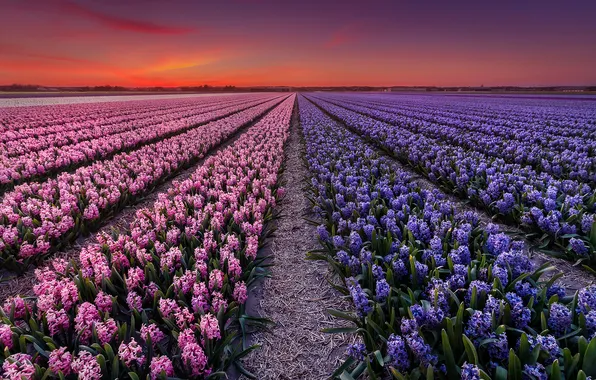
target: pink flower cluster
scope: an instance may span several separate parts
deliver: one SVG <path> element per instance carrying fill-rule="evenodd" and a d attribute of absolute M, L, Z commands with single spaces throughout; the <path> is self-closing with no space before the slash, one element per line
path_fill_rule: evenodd
<path fill-rule="evenodd" d="M 106 161 L 99 161 L 89 166 L 82 167 L 71 173 L 65 173 L 56 178 L 40 183 L 30 183 L 17 186 L 13 191 L 6 193 L 0 205 L 0 221 L 5 220 L 0 226 L 0 257 L 16 257 L 17 261 L 25 264 L 50 252 L 51 247 L 71 239 L 85 229 L 101 223 L 101 215 L 122 207 L 133 198 L 151 189 L 156 183 L 207 153 L 211 149 L 221 143 L 242 126 L 258 117 L 280 100 L 274 99 L 173 137 L 148 145 L 129 153 L 122 153 Z"/>
<path fill-rule="evenodd" d="M 121 360 L 129 367 L 136 365 L 142 366 L 145 362 L 145 358 L 143 354 L 143 348 L 139 345 L 137 341 L 133 339 L 128 343 L 122 342 L 119 347 L 118 351 L 118 355 Z"/>
<path fill-rule="evenodd" d="M 24 353 L 16 353 L 9 356 L 4 362 L 2 366 L 3 374 L 3 379 L 12 380 L 32 379 L 35 372 L 35 367 L 32 361 L 31 355 Z"/>
<path fill-rule="evenodd" d="M 54 350 L 50 353 L 48 364 L 49 368 L 56 374 L 62 372 L 65 376 L 69 375 L 72 371 L 72 362 L 73 358 L 71 353 L 66 350 L 66 347 L 61 347 L 61 348 Z"/>
<path fill-rule="evenodd" d="M 87 351 L 80 351 L 77 357 L 72 363 L 72 370 L 77 373 L 80 380 L 98 380 L 102 378 L 101 367 L 95 356 Z"/>
<path fill-rule="evenodd" d="M 3 323 L 0 323 L 0 342 L 2 345 L 0 348 L 8 347 L 6 348 L 10 349 L 13 347 L 13 343 L 12 339 L 13 335 L 12 331 L 11 326 Z"/>
<path fill-rule="evenodd" d="M 81 251 L 77 271 L 58 262 L 59 274 L 49 269 L 38 269 L 36 274 L 39 282 L 34 288 L 39 300 L 31 309 L 38 326 L 44 326 L 44 321 L 55 320 L 63 308 L 67 314 L 69 327 L 85 346 L 110 344 L 123 366 L 144 371 L 154 379 L 163 374 L 185 378 L 202 378 L 222 369 L 224 361 L 212 348 L 225 343 L 230 327 L 229 313 L 247 300 L 247 280 L 257 252 L 269 209 L 276 204 L 277 175 L 282 163 L 284 143 L 289 134 L 289 122 L 295 99 L 293 94 L 239 137 L 235 143 L 210 157 L 186 180 L 174 183 L 166 194 L 160 194 L 151 208 L 138 210 L 128 232 L 98 236 L 98 244 Z M 68 342 L 60 322 L 53 322 L 60 348 L 51 350 L 48 364 L 56 369 L 76 372 L 82 378 L 93 379 L 111 375 L 102 373 L 98 361 L 86 351 L 80 351 Z M 124 337 L 118 334 L 119 325 L 113 321 L 141 314 L 145 316 L 126 325 L 136 329 Z M 166 345 L 168 354 L 147 359 L 149 337 L 153 345 Z M 73 278 L 84 288 L 73 303 L 71 291 Z M 4 338 L 3 331 L 0 327 L 0 339 Z M 112 364 L 105 369 L 111 372 Z"/>
<path fill-rule="evenodd" d="M 170 377 L 174 376 L 174 370 L 172 362 L 167 356 L 157 356 L 152 359 L 150 366 L 151 379 L 154 380 L 159 378 L 163 373 L 166 377 Z"/>

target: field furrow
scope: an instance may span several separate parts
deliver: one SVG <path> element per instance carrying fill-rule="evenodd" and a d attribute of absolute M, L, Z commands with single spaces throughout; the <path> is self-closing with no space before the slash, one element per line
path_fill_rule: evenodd
<path fill-rule="evenodd" d="M 325 379 L 341 364 L 347 345 L 354 342 L 354 337 L 347 334 L 327 334 L 319 330 L 338 324 L 327 312 L 328 309 L 344 309 L 350 307 L 350 302 L 340 293 L 328 285 L 328 281 L 338 283 L 338 279 L 325 263 L 315 262 L 307 259 L 306 252 L 317 248 L 316 236 L 316 226 L 304 218 L 318 218 L 312 212 L 305 188 L 311 177 L 304 163 L 305 149 L 297 106 L 293 114 L 291 130 L 285 147 L 284 168 L 279 180 L 285 190 L 284 195 L 276 210 L 280 213 L 273 223 L 276 232 L 265 247 L 263 254 L 270 254 L 271 276 L 250 293 L 247 302 L 247 310 L 272 320 L 275 324 L 268 329 L 255 331 L 252 343 L 262 346 L 244 360 L 244 366 L 260 380 L 274 380 L 282 378 L 303 379 Z M 229 378 L 236 379 L 233 372 Z"/>

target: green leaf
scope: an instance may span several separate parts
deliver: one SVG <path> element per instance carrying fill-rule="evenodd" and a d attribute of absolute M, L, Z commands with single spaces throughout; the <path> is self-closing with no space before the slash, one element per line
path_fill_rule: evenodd
<path fill-rule="evenodd" d="M 395 379 L 400 380 L 407 380 L 405 376 L 398 372 L 395 368 L 391 367 L 390 366 L 389 370 L 391 374 Z"/>
<path fill-rule="evenodd" d="M 550 379 L 553 380 L 562 380 L 562 375 L 558 359 L 554 361 L 551 368 Z"/>
<path fill-rule="evenodd" d="M 24 335 L 21 335 L 18 340 L 19 341 L 19 345 L 21 352 L 27 352 L 27 346 L 26 339 Z"/>
<path fill-rule="evenodd" d="M 362 361 L 352 372 L 351 375 L 354 378 L 359 378 L 363 372 L 367 369 L 367 362 Z"/>
<path fill-rule="evenodd" d="M 582 370 L 585 372 L 586 376 L 596 376 L 596 339 L 592 339 L 588 345 L 583 359 Z"/>
<path fill-rule="evenodd" d="M 478 365 L 479 359 L 478 361 L 478 356 L 474 345 L 471 341 L 466 335 L 462 335 L 462 337 L 464 344 L 465 350 L 468 358 L 468 362 L 471 364 Z"/>
<path fill-rule="evenodd" d="M 111 376 L 112 380 L 115 380 L 119 378 L 120 368 L 120 362 L 118 358 L 112 358 L 112 371 Z"/>
<path fill-rule="evenodd" d="M 480 374 L 480 378 L 483 380 L 492 380 L 492 378 L 485 372 L 481 369 L 479 369 Z"/>
<path fill-rule="evenodd" d="M 106 343 L 103 347 L 105 352 L 106 352 L 108 362 L 114 360 L 115 355 L 113 350 L 110 344 Z"/>
<path fill-rule="evenodd" d="M 384 360 L 382 354 L 379 350 L 376 350 L 374 353 L 374 355 L 377 360 L 377 361 L 382 368 L 384 365 Z"/>
<path fill-rule="evenodd" d="M 337 318 L 338 318 L 351 321 L 356 322 L 356 323 L 360 321 L 360 320 L 361 319 L 354 315 L 348 313 L 333 309 L 327 309 L 326 311 L 331 315 Z"/>
<path fill-rule="evenodd" d="M 35 349 L 39 354 L 43 356 L 47 359 L 49 359 L 49 354 L 41 347 L 36 343 L 33 343 Z"/>
<path fill-rule="evenodd" d="M 570 351 L 568 347 L 563 350 L 563 362 L 565 366 L 565 373 L 574 373 L 579 366 L 580 360 L 580 353 L 578 353 L 572 356 Z"/>
<path fill-rule="evenodd" d="M 522 360 L 525 364 L 525 360 L 530 356 L 530 348 L 528 340 L 527 334 L 523 333 L 520 339 L 520 344 L 519 353 Z"/>
<path fill-rule="evenodd" d="M 331 377 L 335 378 L 336 377 L 341 373 L 352 365 L 355 361 L 355 359 L 351 357 L 348 357 L 344 363 L 339 367 L 335 370 Z"/>
<path fill-rule="evenodd" d="M 477 287 L 473 287 L 472 292 L 470 303 L 470 308 L 474 309 L 478 308 L 476 307 L 477 303 L 477 296 L 478 298 L 477 291 Z"/>
<path fill-rule="evenodd" d="M 238 361 L 234 362 L 234 364 L 235 367 L 241 374 L 250 379 L 256 379 L 256 376 L 250 372 Z"/>
<path fill-rule="evenodd" d="M 97 358 L 97 360 L 100 366 L 101 370 L 103 374 L 107 373 L 107 366 L 105 358 L 103 355 L 98 355 Z"/>
<path fill-rule="evenodd" d="M 367 359 L 366 357 L 366 366 L 368 374 L 369 379 L 372 380 L 378 380 L 378 378 L 373 368 L 372 367 L 371 362 L 368 357 Z"/>
<path fill-rule="evenodd" d="M 522 368 L 520 359 L 518 358 L 513 349 L 511 349 L 509 354 L 508 377 L 509 379 L 514 380 L 522 380 Z"/>
<path fill-rule="evenodd" d="M 464 304 L 465 303 L 461 302 L 456 317 L 456 319 L 454 327 L 454 333 L 456 337 L 461 336 L 463 333 L 463 328 L 464 308 Z"/>
<path fill-rule="evenodd" d="M 460 377 L 457 370 L 457 367 L 449 341 L 449 338 L 445 329 L 443 329 L 441 333 L 442 345 L 443 351 L 445 358 L 447 370 L 448 377 L 455 380 Z M 432 374 L 432 367 L 429 366 L 431 370 Z M 427 379 L 428 377 L 428 371 L 427 373 Z"/>
<path fill-rule="evenodd" d="M 432 365 L 430 363 L 427 367 L 426 374 L 426 380 L 434 380 L 434 369 Z"/>

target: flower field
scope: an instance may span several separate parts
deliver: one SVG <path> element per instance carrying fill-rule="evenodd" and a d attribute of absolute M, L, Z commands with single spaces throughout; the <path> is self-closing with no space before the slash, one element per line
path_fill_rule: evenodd
<path fill-rule="evenodd" d="M 18 285 L 35 276 L 27 291 L 10 292 L 8 279 L 0 283 L 4 297 L 0 321 L 0 376 L 7 379 L 159 379 L 272 378 L 311 379 L 308 369 L 341 348 L 332 379 L 587 379 L 596 377 L 596 260 L 596 108 L 592 99 L 512 97 L 319 92 L 299 94 L 268 93 L 221 95 L 0 108 L 0 276 L 12 276 Z M 284 280 L 284 274 L 269 268 L 280 266 L 296 273 L 312 272 L 313 261 L 325 262 L 320 284 Z M 299 251 L 300 258 L 288 266 L 276 260 L 276 251 L 291 250 L 291 239 L 312 241 L 317 249 Z M 283 324 L 268 320 L 259 308 L 259 289 L 286 313 Z M 325 314 L 318 331 L 299 327 L 318 311 Z M 345 303 L 328 309 L 321 286 Z M 128 212 L 127 224 L 108 230 L 111 219 Z M 258 365 L 262 352 L 275 352 L 276 364 Z M 278 221 L 292 221 L 281 238 L 274 233 Z M 341 337 L 339 347 L 325 347 L 327 334 Z M 303 353 L 284 357 L 286 346 L 303 346 Z M 300 362 L 301 373 L 288 373 L 286 361 Z M 301 216 L 296 193 L 302 194 L 308 209 Z M 300 306 L 289 304 L 287 294 L 303 297 Z M 303 161 L 287 159 L 288 151 L 299 152 Z M 284 190 L 285 176 L 292 177 L 292 189 Z M 533 254 L 540 251 L 549 260 L 539 262 Z M 254 330 L 265 338 L 254 344 Z M 279 333 L 286 327 L 295 335 Z"/>
<path fill-rule="evenodd" d="M 187 106 L 178 106 L 157 112 L 153 110 L 145 111 L 141 108 L 133 116 L 119 115 L 103 117 L 99 120 L 93 117 L 83 120 L 66 120 L 54 127 L 20 128 L 8 129 L 4 135 L 7 140 L 2 147 L 3 154 L 0 171 L 0 184 L 5 187 L 29 180 L 42 178 L 53 173 L 59 173 L 124 150 L 130 150 L 142 145 L 184 132 L 198 125 L 228 116 L 262 102 L 266 99 L 247 102 L 245 98 L 240 101 L 230 102 L 226 98 L 226 102 L 219 102 L 214 105 L 198 103 Z M 44 116 L 44 109 L 37 111 L 40 118 Z M 26 124 L 37 122 L 33 120 Z"/>
<path fill-rule="evenodd" d="M 1 259 L 7 268 L 26 268 L 30 262 L 37 260 L 80 235 L 87 232 L 109 214 L 131 202 L 164 178 L 202 156 L 210 149 L 219 144 L 240 128 L 260 116 L 281 100 L 277 98 L 211 122 L 178 135 L 147 145 L 128 153 L 122 153 L 109 160 L 95 162 L 91 165 L 82 167 L 71 173 L 63 173 L 55 179 L 24 184 L 5 194 L 0 207 L 0 214 L 3 221 L 2 230 L 3 241 L 0 245 Z"/>
<path fill-rule="evenodd" d="M 342 120 L 351 128 L 445 189 L 464 198 L 502 220 L 519 225 L 531 233 L 542 246 L 559 248 L 562 255 L 596 269 L 596 186 L 596 126 L 594 122 L 596 115 L 592 102 L 574 104 L 571 112 L 564 106 L 563 112 L 570 112 L 578 118 L 569 120 L 566 114 L 557 114 L 555 110 L 521 108 L 512 120 L 504 121 L 505 115 L 497 113 L 489 126 L 485 120 L 468 115 L 465 107 L 478 109 L 482 105 L 465 104 L 459 114 L 446 111 L 443 104 L 435 105 L 429 116 L 419 116 L 421 111 L 398 109 L 394 111 L 369 100 L 351 99 L 356 102 L 341 104 L 317 96 L 315 102 L 334 116 Z M 542 122 L 548 126 L 546 133 L 542 128 Z"/>

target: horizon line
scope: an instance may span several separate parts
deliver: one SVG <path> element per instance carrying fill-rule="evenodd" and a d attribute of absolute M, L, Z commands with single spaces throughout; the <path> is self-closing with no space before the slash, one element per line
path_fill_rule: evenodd
<path fill-rule="evenodd" d="M 269 85 L 265 84 L 253 85 L 235 85 L 231 84 L 217 85 L 202 84 L 192 85 L 166 85 L 144 86 L 129 86 L 108 84 L 94 85 L 54 85 L 32 84 L 10 83 L 12 84 L 0 84 L 0 88 L 7 87 L 27 87 L 50 88 L 81 88 L 108 87 L 130 89 L 141 89 L 160 88 L 169 89 L 198 87 L 215 88 L 223 88 L 227 87 L 242 88 L 269 87 L 294 87 L 299 88 L 303 87 L 326 88 L 361 87 L 380 88 L 498 88 L 502 87 L 523 88 L 539 88 L 562 87 L 595 87 L 596 84 L 584 84 L 580 85 L 574 84 L 529 85 L 513 85 L 509 84 L 495 85 L 426 85 L 422 84 L 418 85 Z"/>

